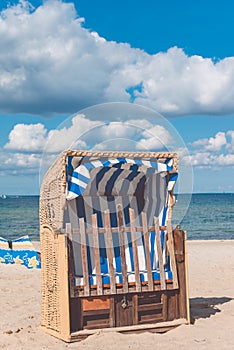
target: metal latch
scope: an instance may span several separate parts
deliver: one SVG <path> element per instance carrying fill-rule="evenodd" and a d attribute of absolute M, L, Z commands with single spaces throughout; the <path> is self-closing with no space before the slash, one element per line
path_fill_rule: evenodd
<path fill-rule="evenodd" d="M 124 296 L 121 302 L 121 305 L 123 309 L 126 309 L 128 306 L 128 301 L 127 301 L 125 296 Z"/>

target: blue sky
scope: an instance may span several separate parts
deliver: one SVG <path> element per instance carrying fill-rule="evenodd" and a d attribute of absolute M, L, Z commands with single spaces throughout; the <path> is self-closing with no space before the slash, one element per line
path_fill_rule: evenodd
<path fill-rule="evenodd" d="M 163 115 L 178 131 L 190 153 L 190 159 L 194 172 L 194 192 L 234 192 L 234 66 L 233 23 L 234 3 L 230 1 L 199 1 L 162 1 L 150 0 L 144 1 L 122 0 L 111 2 L 107 0 L 79 1 L 31 1 L 31 7 L 27 1 L 9 1 L 1 0 L 0 5 L 0 153 L 0 193 L 15 194 L 39 194 L 38 174 L 44 146 L 51 136 L 56 134 L 59 139 L 74 137 L 74 126 L 78 136 L 101 121 L 78 117 L 57 134 L 53 131 L 67 118 L 82 109 L 96 104 L 110 102 L 130 102 L 154 109 Z M 136 141 L 152 150 L 159 146 L 157 142 L 142 132 Z M 112 119 L 109 126 L 102 133 L 103 140 L 115 134 L 118 129 Z M 158 136 L 157 121 L 143 122 L 147 132 Z M 134 137 L 127 127 L 128 118 L 124 118 L 119 137 L 125 138 Z M 170 142 L 166 130 L 160 130 L 162 142 Z M 66 142 L 50 150 L 51 154 L 69 146 Z M 80 143 L 81 148 L 89 148 L 90 140 L 87 138 Z M 100 148 L 100 138 L 92 136 L 92 143 Z M 182 161 L 188 161 L 181 152 Z"/>

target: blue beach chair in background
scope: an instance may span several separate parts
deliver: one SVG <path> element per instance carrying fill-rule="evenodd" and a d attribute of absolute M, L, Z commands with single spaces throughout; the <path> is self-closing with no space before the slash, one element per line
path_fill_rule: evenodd
<path fill-rule="evenodd" d="M 28 235 L 19 238 L 14 240 L 8 240 L 0 237 L 0 263 L 9 264 L 14 264 L 23 265 L 29 269 L 37 269 L 41 268 L 41 265 L 39 253 L 35 249 Z"/>

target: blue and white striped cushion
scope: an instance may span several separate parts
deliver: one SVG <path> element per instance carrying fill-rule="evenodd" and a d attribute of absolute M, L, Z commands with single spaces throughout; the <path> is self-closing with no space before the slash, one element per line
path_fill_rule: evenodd
<path fill-rule="evenodd" d="M 90 161 L 88 157 L 83 157 L 81 164 L 77 168 L 73 170 L 71 175 L 68 175 L 68 180 L 67 199 L 70 200 L 75 198 L 80 195 L 82 195 L 86 188 L 90 180 L 90 173 L 92 169 L 106 167 L 115 167 L 120 169 L 124 169 L 128 168 L 129 170 L 136 169 L 140 172 L 142 172 L 147 175 L 154 173 L 166 173 L 172 170 L 173 164 L 173 159 L 166 159 L 164 163 L 155 161 L 151 161 L 139 159 L 117 158 L 110 159 L 104 160 L 100 160 Z M 175 183 L 176 179 L 176 173 L 174 173 L 169 182 L 170 182 L 168 189 L 170 192 Z"/>

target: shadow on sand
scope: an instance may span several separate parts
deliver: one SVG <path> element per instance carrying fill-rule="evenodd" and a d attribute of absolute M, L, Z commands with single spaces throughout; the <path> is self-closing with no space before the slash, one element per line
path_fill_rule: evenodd
<path fill-rule="evenodd" d="M 192 323 L 194 323 L 197 319 L 204 318 L 208 318 L 213 315 L 221 311 L 218 306 L 233 300 L 232 298 L 226 297 L 217 297 L 209 298 L 203 297 L 200 297 L 196 298 L 191 298 L 190 301 L 191 322 Z"/>

